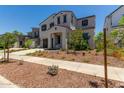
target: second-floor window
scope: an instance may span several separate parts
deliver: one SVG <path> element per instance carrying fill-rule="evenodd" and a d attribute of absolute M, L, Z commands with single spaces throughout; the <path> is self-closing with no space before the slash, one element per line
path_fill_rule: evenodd
<path fill-rule="evenodd" d="M 57 24 L 60 24 L 60 17 L 57 17 Z"/>
<path fill-rule="evenodd" d="M 82 26 L 87 26 L 88 24 L 88 20 L 86 19 L 87 20 L 82 20 Z"/>
<path fill-rule="evenodd" d="M 35 37 L 39 37 L 39 32 L 35 32 Z"/>
<path fill-rule="evenodd" d="M 73 25 L 73 14 L 71 17 L 71 22 Z"/>
<path fill-rule="evenodd" d="M 54 25 L 53 21 L 51 24 L 50 22 L 50 28 L 54 26 Z"/>
<path fill-rule="evenodd" d="M 45 23 L 44 25 L 42 25 L 41 29 L 43 30 L 41 31 L 46 31 L 47 29 L 47 25 Z"/>
<path fill-rule="evenodd" d="M 67 16 L 65 14 L 63 17 L 63 23 L 66 23 L 67 21 Z"/>

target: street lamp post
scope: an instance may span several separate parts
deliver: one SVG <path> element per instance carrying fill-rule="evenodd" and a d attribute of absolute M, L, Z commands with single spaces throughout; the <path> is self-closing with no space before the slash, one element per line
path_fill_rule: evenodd
<path fill-rule="evenodd" d="M 105 87 L 108 88 L 108 81 L 107 68 L 107 50 L 106 37 L 106 29 L 104 28 L 103 32 L 104 30 L 104 68 L 105 80 Z"/>

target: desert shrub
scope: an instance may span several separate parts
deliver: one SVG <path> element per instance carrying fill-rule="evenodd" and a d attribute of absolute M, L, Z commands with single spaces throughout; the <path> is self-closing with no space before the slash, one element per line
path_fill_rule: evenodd
<path fill-rule="evenodd" d="M 114 50 L 112 49 L 107 49 L 107 55 L 109 56 L 113 56 L 113 54 Z"/>
<path fill-rule="evenodd" d="M 75 59 L 73 58 L 71 58 L 70 61 L 75 61 Z"/>
<path fill-rule="evenodd" d="M 85 56 L 85 52 L 83 52 L 82 55 Z"/>
<path fill-rule="evenodd" d="M 23 61 L 19 60 L 18 65 L 23 65 Z"/>
<path fill-rule="evenodd" d="M 90 62 L 90 58 L 86 57 L 84 57 L 83 60 L 83 62 L 87 62 L 86 63 Z"/>
<path fill-rule="evenodd" d="M 113 51 L 112 56 L 117 58 L 121 58 L 122 55 L 121 52 L 116 50 L 117 51 Z"/>
<path fill-rule="evenodd" d="M 65 51 L 65 49 L 61 48 L 60 51 Z"/>
<path fill-rule="evenodd" d="M 88 51 L 89 54 L 92 52 Z"/>
<path fill-rule="evenodd" d="M 61 59 L 65 59 L 65 56 L 62 56 Z"/>
<path fill-rule="evenodd" d="M 59 67 L 55 65 L 50 66 L 48 68 L 48 72 L 47 73 L 52 76 L 54 76 L 58 74 L 58 71 Z"/>
<path fill-rule="evenodd" d="M 97 88 L 99 87 L 98 82 L 93 80 L 89 81 L 89 83 L 92 87 Z"/>

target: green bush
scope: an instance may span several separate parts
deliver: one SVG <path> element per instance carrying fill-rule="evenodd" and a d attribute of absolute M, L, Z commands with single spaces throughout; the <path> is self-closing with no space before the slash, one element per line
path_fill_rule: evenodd
<path fill-rule="evenodd" d="M 69 33 L 69 42 L 68 40 L 69 49 L 76 50 L 85 50 L 89 49 L 89 47 L 88 40 L 86 39 L 84 39 L 83 35 L 83 31 L 81 30 L 76 30 Z"/>
<path fill-rule="evenodd" d="M 31 48 L 32 42 L 34 42 L 30 39 L 27 39 L 25 42 L 25 48 Z"/>

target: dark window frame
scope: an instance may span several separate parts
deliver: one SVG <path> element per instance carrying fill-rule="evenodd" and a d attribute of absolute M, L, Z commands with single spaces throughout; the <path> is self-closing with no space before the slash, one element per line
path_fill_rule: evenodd
<path fill-rule="evenodd" d="M 57 17 L 57 24 L 60 24 L 60 17 L 61 16 Z"/>
<path fill-rule="evenodd" d="M 54 22 L 50 23 L 50 27 L 51 29 L 54 25 Z"/>
<path fill-rule="evenodd" d="M 37 32 L 35 32 L 35 38 L 39 37 L 39 31 Z"/>
<path fill-rule="evenodd" d="M 82 20 L 82 26 L 88 26 L 88 19 L 84 19 L 86 20 Z"/>
<path fill-rule="evenodd" d="M 63 15 L 63 23 L 67 23 L 67 15 Z"/>
<path fill-rule="evenodd" d="M 73 14 L 71 17 L 71 22 L 73 25 Z"/>
<path fill-rule="evenodd" d="M 47 29 L 47 25 L 45 24 L 41 26 L 42 31 L 46 31 Z"/>

